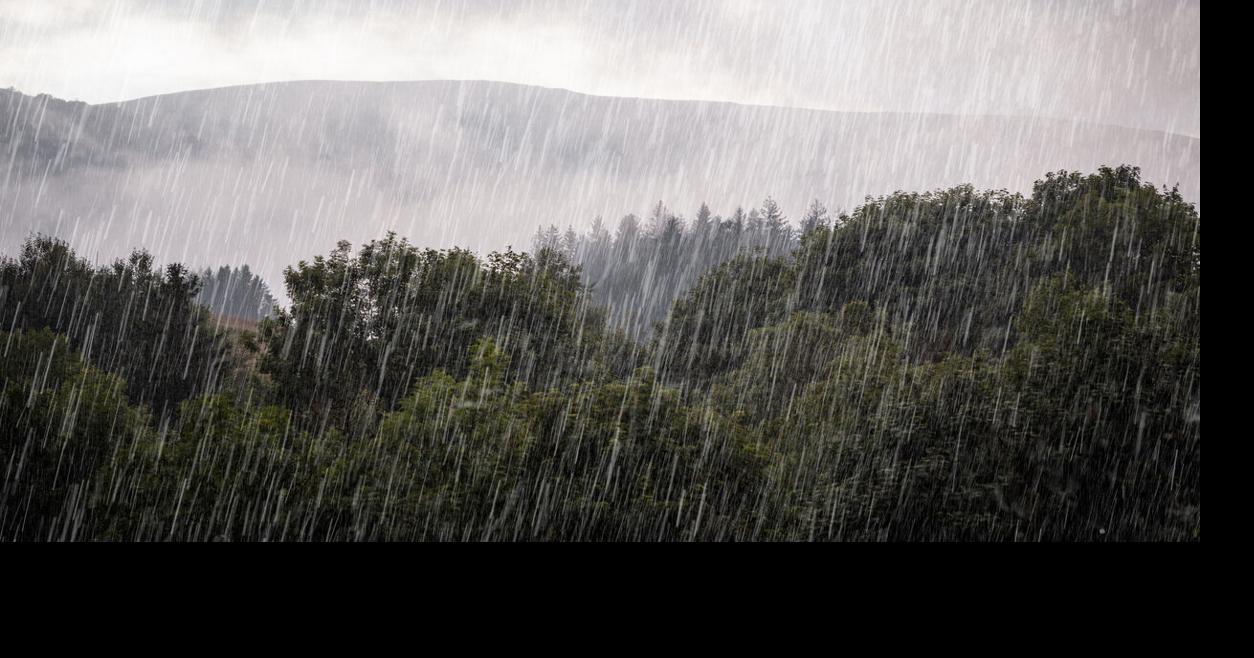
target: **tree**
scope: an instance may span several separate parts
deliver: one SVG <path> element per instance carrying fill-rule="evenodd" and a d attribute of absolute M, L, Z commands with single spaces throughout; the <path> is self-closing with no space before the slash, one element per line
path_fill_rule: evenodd
<path fill-rule="evenodd" d="M 32 239 L 17 257 L 0 261 L 0 309 L 13 328 L 0 334 L 0 464 L 0 535 L 6 539 L 171 540 L 1196 540 L 1200 538 L 1200 218 L 1176 191 L 1145 185 L 1132 167 L 1047 175 L 1030 196 L 963 187 L 873 198 L 835 224 L 813 203 L 797 249 L 777 256 L 720 234 L 704 243 L 668 212 L 659 232 L 643 237 L 629 220 L 615 241 L 602 226 L 570 249 L 543 247 L 533 253 L 421 249 L 394 235 L 355 247 L 347 243 L 285 272 L 292 306 L 261 322 L 260 352 L 238 362 L 215 356 L 225 340 L 198 300 L 199 276 L 142 252 L 95 268 L 58 240 Z M 651 339 L 616 331 L 654 317 L 663 310 Z M 586 265 L 595 254 L 599 286 L 591 293 Z"/>
<path fill-rule="evenodd" d="M 587 367 L 600 345 L 604 319 L 588 302 L 580 271 L 561 250 L 544 248 L 533 257 L 511 251 L 490 254 L 485 264 L 467 250 L 421 250 L 390 234 L 386 239 L 365 244 L 355 256 L 348 242 L 341 242 L 329 257 L 316 257 L 312 263 L 302 262 L 284 273 L 292 308 L 261 324 L 262 336 L 267 345 L 261 368 L 274 379 L 288 406 L 299 408 L 346 431 L 351 431 L 354 408 L 374 400 L 385 409 L 393 408 L 415 380 L 439 368 L 460 375 L 468 368 L 467 349 L 483 336 L 494 337 L 516 354 L 513 375 L 536 383 Z"/>
<path fill-rule="evenodd" d="M 26 241 L 18 258 L 0 260 L 0 308 L 13 330 L 47 329 L 68 336 L 70 347 L 84 354 L 89 363 L 126 379 L 131 401 L 151 404 L 158 412 L 167 413 L 181 400 L 216 389 L 236 368 L 229 355 L 227 338 L 215 329 L 205 309 L 196 302 L 201 285 L 200 278 L 178 263 L 159 269 L 150 253 L 139 250 L 104 267 L 93 267 L 63 241 L 37 235 Z"/>
<path fill-rule="evenodd" d="M 815 198 L 811 203 L 804 218 L 802 219 L 800 228 L 802 235 L 809 234 L 820 228 L 827 228 L 830 224 L 830 220 L 827 208 Z"/>
<path fill-rule="evenodd" d="M 770 253 L 786 253 L 791 250 L 792 233 L 785 216 L 779 206 L 771 197 L 767 197 L 764 202 L 760 213 L 766 233 L 766 245 Z"/>
<path fill-rule="evenodd" d="M 546 227 L 542 227 L 538 228 L 532 242 L 532 251 L 538 252 L 544 249 L 560 249 L 562 245 L 561 233 L 555 224 L 551 224 Z"/>
<path fill-rule="evenodd" d="M 267 284 L 246 265 L 238 267 L 221 266 L 215 271 L 207 269 L 201 273 L 200 278 L 203 284 L 197 297 L 198 301 L 218 317 L 253 321 L 257 321 L 273 313 L 276 303 Z"/>

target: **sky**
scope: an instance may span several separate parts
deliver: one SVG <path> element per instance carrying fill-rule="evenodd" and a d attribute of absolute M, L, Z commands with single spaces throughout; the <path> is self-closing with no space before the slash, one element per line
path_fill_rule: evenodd
<path fill-rule="evenodd" d="M 312 79 L 400 81 L 438 79 L 494 80 L 561 88 L 598 95 L 722 101 L 848 111 L 1044 116 L 1167 131 L 1200 138 L 1200 3 L 1174 0 L 410 0 L 0 0 L 0 86 L 95 103 L 194 89 L 263 82 Z"/>

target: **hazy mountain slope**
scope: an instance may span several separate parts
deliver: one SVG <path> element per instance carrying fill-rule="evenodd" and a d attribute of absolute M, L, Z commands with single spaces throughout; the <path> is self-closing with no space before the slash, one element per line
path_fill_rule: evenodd
<path fill-rule="evenodd" d="M 565 91 L 491 82 L 294 82 L 189 92 L 96 106 L 0 91 L 0 239 L 6 253 L 33 230 L 69 239 L 85 254 L 107 258 L 144 244 L 164 260 L 182 260 L 196 266 L 245 261 L 279 288 L 281 266 L 326 250 L 339 238 L 360 242 L 392 229 L 426 245 L 460 244 L 478 249 L 524 246 L 538 223 L 585 224 L 600 213 L 612 222 L 626 212 L 644 213 L 658 199 L 687 214 L 706 199 L 720 212 L 773 195 L 793 217 L 815 196 L 834 207 L 851 207 L 865 197 L 903 189 L 926 189 L 968 182 L 984 187 L 1026 189 L 1045 172 L 1126 162 L 1141 166 L 1148 181 L 1180 185 L 1186 197 L 1200 202 L 1200 140 L 1157 132 L 1053 120 L 827 112 L 714 103 L 592 97 Z"/>

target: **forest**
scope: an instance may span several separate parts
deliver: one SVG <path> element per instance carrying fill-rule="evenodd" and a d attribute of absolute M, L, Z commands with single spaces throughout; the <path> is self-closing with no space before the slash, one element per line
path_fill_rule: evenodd
<path fill-rule="evenodd" d="M 599 218 L 585 234 L 541 227 L 529 252 L 429 248 L 392 233 L 361 245 L 340 242 L 284 271 L 285 307 L 247 267 L 197 271 L 141 250 L 108 265 L 94 265 L 57 236 L 33 235 L 0 265 L 0 541 L 1200 541 L 1200 216 L 1176 189 L 1153 186 L 1127 165 L 1090 172 L 1049 172 L 1026 194 L 964 187 L 870 198 L 851 212 L 831 214 L 817 201 L 794 224 L 774 201 L 721 218 L 703 205 L 689 221 L 659 204 L 645 220 L 628 214 L 612 230 Z"/>

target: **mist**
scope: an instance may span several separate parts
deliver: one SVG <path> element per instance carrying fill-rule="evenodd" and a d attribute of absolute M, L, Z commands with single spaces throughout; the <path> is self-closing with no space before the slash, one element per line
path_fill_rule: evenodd
<path fill-rule="evenodd" d="M 337 0 L 0 0 L 0 541 L 183 542 L 1200 542 L 1200 3 L 1186 0 L 717 0 Z"/>

